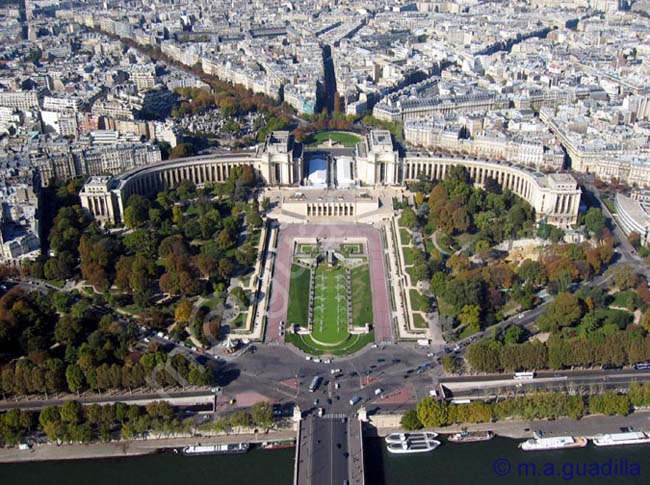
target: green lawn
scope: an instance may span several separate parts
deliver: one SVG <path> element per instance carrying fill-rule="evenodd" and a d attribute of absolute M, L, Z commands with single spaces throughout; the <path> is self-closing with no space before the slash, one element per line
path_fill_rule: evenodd
<path fill-rule="evenodd" d="M 412 237 L 410 233 L 404 228 L 400 228 L 399 230 L 401 242 L 402 245 L 406 245 L 410 244 Z"/>
<path fill-rule="evenodd" d="M 286 334 L 285 340 L 307 353 L 315 355 L 329 354 L 338 355 L 347 355 L 356 352 L 365 346 L 374 342 L 374 331 L 367 334 L 350 335 L 342 342 L 338 345 L 331 347 L 323 346 L 313 341 L 309 335 L 300 335 L 289 333 Z"/>
<path fill-rule="evenodd" d="M 420 311 L 429 313 L 430 309 L 430 305 L 429 301 L 427 297 L 422 295 L 418 290 L 412 289 L 410 291 L 410 296 L 412 308 L 413 311 Z"/>
<path fill-rule="evenodd" d="M 297 252 L 300 254 L 311 254 L 317 249 L 314 245 L 308 244 L 299 244 L 297 248 Z"/>
<path fill-rule="evenodd" d="M 322 132 L 311 134 L 306 138 L 305 143 L 307 145 L 319 145 L 322 143 L 327 142 L 330 138 L 333 142 L 337 142 L 344 145 L 344 146 L 353 147 L 361 141 L 360 137 L 352 133 L 334 132 Z"/>
<path fill-rule="evenodd" d="M 363 265 L 352 269 L 351 272 L 352 302 L 352 321 L 354 326 L 361 326 L 373 322 L 372 303 L 372 296 L 371 291 L 369 269 L 367 265 Z"/>
<path fill-rule="evenodd" d="M 327 344 L 334 344 L 342 341 L 348 336 L 347 313 L 347 303 L 345 279 L 345 270 L 341 267 L 330 268 L 325 265 L 318 265 L 316 271 L 313 324 L 312 331 L 313 338 L 320 342 Z"/>
<path fill-rule="evenodd" d="M 416 328 L 426 329 L 429 325 L 427 321 L 422 315 L 418 313 L 415 313 L 412 315 L 413 319 L 413 326 Z"/>
<path fill-rule="evenodd" d="M 307 327 L 308 322 L 308 310 L 309 298 L 310 276 L 310 270 L 293 263 L 291 271 L 291 277 L 289 293 L 289 303 L 287 315 L 287 325 L 296 324 Z"/>
<path fill-rule="evenodd" d="M 424 259 L 420 250 L 416 248 L 405 247 L 403 250 L 405 265 L 409 266 L 415 264 L 416 260 L 419 256 L 422 261 Z"/>
<path fill-rule="evenodd" d="M 607 196 L 605 195 L 601 195 L 601 199 L 602 201 L 612 214 L 613 214 L 617 213 L 614 201 Z"/>
<path fill-rule="evenodd" d="M 416 285 L 417 281 L 418 281 L 416 277 L 415 276 L 415 267 L 408 267 L 404 269 L 405 272 L 409 274 L 411 282 L 412 285 Z"/>
<path fill-rule="evenodd" d="M 341 248 L 341 253 L 348 257 L 352 255 L 361 255 L 362 253 L 362 249 L 360 244 L 342 244 L 340 250 Z"/>
<path fill-rule="evenodd" d="M 242 312 L 237 315 L 229 324 L 230 324 L 232 328 L 240 329 L 241 328 L 245 325 L 247 314 L 246 312 Z"/>
<path fill-rule="evenodd" d="M 465 326 L 459 335 L 458 338 L 460 340 L 467 338 L 473 335 L 479 331 L 479 330 L 474 327 L 470 326 Z"/>

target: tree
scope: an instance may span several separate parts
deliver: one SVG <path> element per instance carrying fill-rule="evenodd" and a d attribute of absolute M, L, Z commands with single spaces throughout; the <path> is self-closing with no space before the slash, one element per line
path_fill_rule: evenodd
<path fill-rule="evenodd" d="M 480 372 L 495 372 L 501 368 L 500 361 L 500 353 L 502 346 L 499 342 L 493 341 L 487 341 L 483 340 L 470 345 L 467 349 L 466 358 L 472 368 Z"/>
<path fill-rule="evenodd" d="M 546 284 L 547 280 L 546 272 L 542 263 L 529 259 L 525 259 L 519 266 L 516 271 L 518 276 L 524 284 L 529 284 L 535 287 L 540 287 Z"/>
<path fill-rule="evenodd" d="M 579 321 L 582 316 L 583 312 L 580 302 L 575 295 L 565 292 L 558 295 L 547 307 L 543 315 L 538 318 L 537 325 L 541 331 L 558 332 L 562 327 L 573 326 Z"/>
<path fill-rule="evenodd" d="M 250 304 L 249 299 L 242 287 L 236 285 L 231 291 L 229 297 L 242 309 L 247 308 Z"/>
<path fill-rule="evenodd" d="M 637 286 L 639 279 L 639 275 L 631 264 L 619 264 L 611 269 L 612 273 L 613 283 L 619 290 L 623 291 Z"/>
<path fill-rule="evenodd" d="M 460 312 L 457 317 L 461 324 L 468 327 L 474 331 L 480 331 L 480 307 L 477 305 L 465 305 Z"/>
<path fill-rule="evenodd" d="M 41 410 L 39 417 L 39 423 L 43 428 L 47 425 L 51 423 L 55 423 L 61 420 L 60 408 L 56 406 L 50 406 Z"/>
<path fill-rule="evenodd" d="M 446 425 L 448 421 L 448 406 L 446 402 L 434 400 L 433 398 L 427 397 L 418 403 L 416 409 L 418 419 L 424 427 L 437 427 Z"/>
<path fill-rule="evenodd" d="M 124 211 L 124 224 L 131 228 L 134 228 L 144 224 L 148 219 L 151 202 L 146 198 L 137 194 L 132 194 L 127 201 L 127 206 Z"/>
<path fill-rule="evenodd" d="M 185 323 L 189 322 L 191 315 L 193 307 L 191 301 L 187 299 L 182 299 L 178 304 L 175 309 L 175 318 L 176 322 L 180 322 Z"/>
<path fill-rule="evenodd" d="M 251 414 L 245 411 L 236 411 L 230 415 L 230 424 L 234 427 L 250 427 L 252 424 L 252 418 Z"/>
<path fill-rule="evenodd" d="M 504 343 L 507 345 L 512 345 L 517 344 L 521 342 L 524 336 L 525 332 L 520 326 L 516 325 L 512 325 L 504 332 Z"/>
<path fill-rule="evenodd" d="M 82 405 L 77 401 L 67 401 L 61 408 L 60 414 L 62 422 L 68 423 L 73 425 L 77 424 L 81 421 L 82 417 Z"/>
<path fill-rule="evenodd" d="M 601 209 L 593 207 L 586 212 L 584 219 L 586 229 L 598 239 L 602 239 L 603 231 L 606 226 L 606 220 L 603 214 Z"/>
<path fill-rule="evenodd" d="M 414 409 L 408 409 L 403 415 L 400 421 L 402 428 L 407 431 L 413 431 L 421 429 L 423 426 L 418 417 L 418 412 Z"/>
<path fill-rule="evenodd" d="M 77 365 L 73 364 L 68 366 L 66 370 L 66 379 L 68 387 L 71 392 L 79 393 L 83 389 L 85 385 L 85 378 L 82 369 Z"/>
<path fill-rule="evenodd" d="M 405 208 L 402 213 L 400 217 L 399 221 L 399 225 L 410 229 L 414 229 L 417 224 L 417 216 L 415 212 L 409 207 Z"/>
<path fill-rule="evenodd" d="M 79 320 L 69 315 L 64 315 L 60 317 L 55 326 L 55 331 L 54 336 L 57 341 L 64 344 L 74 344 L 78 342 L 82 334 L 83 329 Z"/>
<path fill-rule="evenodd" d="M 183 158 L 191 156 L 195 154 L 193 146 L 189 144 L 185 143 L 180 143 L 171 149 L 169 156 L 169 159 Z"/>
<path fill-rule="evenodd" d="M 270 428 L 273 422 L 273 409 L 271 405 L 267 402 L 258 402 L 253 405 L 251 409 L 252 416 L 252 420 L 255 426 L 257 426 L 266 429 Z"/>

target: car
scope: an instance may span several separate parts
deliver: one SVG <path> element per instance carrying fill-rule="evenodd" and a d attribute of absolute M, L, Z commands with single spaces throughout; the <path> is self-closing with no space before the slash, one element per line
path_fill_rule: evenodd
<path fill-rule="evenodd" d="M 339 389 L 340 387 L 340 383 L 336 382 L 335 385 L 335 389 Z"/>
<path fill-rule="evenodd" d="M 323 360 L 323 363 L 327 364 L 331 364 L 332 360 L 331 362 L 331 359 L 327 359 Z"/>
<path fill-rule="evenodd" d="M 321 362 L 320 358 L 313 358 L 312 360 L 314 361 L 312 362 L 319 363 Z"/>
<path fill-rule="evenodd" d="M 318 398 L 315 398 L 313 402 L 314 406 L 318 406 L 320 402 Z"/>
<path fill-rule="evenodd" d="M 384 360 L 386 359 L 381 358 L 377 359 L 378 364 L 379 363 L 382 363 L 386 361 Z"/>
<path fill-rule="evenodd" d="M 349 402 L 350 405 L 353 406 L 357 404 L 361 401 L 361 397 L 357 396 L 355 396 L 351 398 Z"/>
<path fill-rule="evenodd" d="M 327 402 L 328 405 L 331 405 L 332 404 L 332 400 L 331 398 L 327 398 L 326 402 Z"/>
<path fill-rule="evenodd" d="M 375 389 L 374 394 L 376 395 L 380 395 L 383 391 L 384 390 L 380 388 L 376 388 L 378 389 Z"/>
<path fill-rule="evenodd" d="M 433 357 L 434 355 L 434 353 L 433 352 L 429 352 L 425 355 L 428 357 Z"/>
<path fill-rule="evenodd" d="M 318 407 L 318 416 L 321 417 L 324 415 L 324 410 L 321 406 L 319 409 Z"/>
<path fill-rule="evenodd" d="M 429 395 L 432 397 L 437 399 L 438 397 L 438 391 L 434 389 L 433 389 L 429 391 Z"/>
<path fill-rule="evenodd" d="M 305 360 L 310 361 L 312 360 L 312 357 L 311 356 L 307 356 L 306 355 Z"/>
<path fill-rule="evenodd" d="M 331 375 L 337 374 L 341 372 L 341 369 L 337 369 L 339 368 L 335 369 L 331 369 L 330 371 Z"/>
<path fill-rule="evenodd" d="M 377 347 L 378 349 L 378 345 L 376 344 L 372 344 L 371 347 L 372 348 L 376 349 Z"/>
<path fill-rule="evenodd" d="M 149 343 L 150 342 L 150 338 L 146 337 L 142 340 L 146 343 Z"/>

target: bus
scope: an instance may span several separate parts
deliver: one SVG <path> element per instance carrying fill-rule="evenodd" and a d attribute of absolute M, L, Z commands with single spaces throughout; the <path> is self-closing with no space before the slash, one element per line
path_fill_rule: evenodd
<path fill-rule="evenodd" d="M 314 392 L 317 390 L 321 383 L 322 379 L 323 378 L 319 376 L 315 376 L 312 380 L 309 386 L 309 390 L 310 392 Z"/>
<path fill-rule="evenodd" d="M 513 379 L 517 380 L 532 379 L 536 376 L 534 372 L 516 372 L 513 377 Z"/>

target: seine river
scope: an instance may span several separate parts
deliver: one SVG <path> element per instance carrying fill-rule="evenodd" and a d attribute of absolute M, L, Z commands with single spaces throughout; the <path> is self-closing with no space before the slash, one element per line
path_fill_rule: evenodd
<path fill-rule="evenodd" d="M 389 456 L 379 439 L 366 439 L 366 484 L 371 485 L 490 484 L 537 484 L 566 483 L 587 484 L 650 483 L 650 445 L 612 448 L 596 448 L 591 445 L 587 448 L 574 450 L 526 453 L 519 450 L 516 441 L 496 438 L 488 442 L 457 445 L 446 443 L 430 454 Z M 169 453 L 143 457 L 97 460 L 0 465 L 0 484 L 41 485 L 188 485 L 229 484 L 292 485 L 294 449 L 276 450 L 254 450 L 244 455 L 186 457 Z"/>

